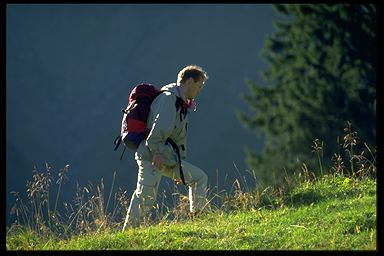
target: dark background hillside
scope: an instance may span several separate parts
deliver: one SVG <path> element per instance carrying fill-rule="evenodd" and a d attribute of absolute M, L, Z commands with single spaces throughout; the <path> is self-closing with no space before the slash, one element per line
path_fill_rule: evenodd
<path fill-rule="evenodd" d="M 230 187 L 234 177 L 238 176 L 234 163 L 242 175 L 247 174 L 244 159 L 244 147 L 260 148 L 261 144 L 252 133 L 242 127 L 235 115 L 235 111 L 245 111 L 247 107 L 239 95 L 246 93 L 245 77 L 258 80 L 259 71 L 266 68 L 259 55 L 266 35 L 272 32 L 275 13 L 271 5 L 250 4 L 158 5 L 83 5 L 7 4 L 6 9 L 6 180 L 7 218 L 13 199 L 10 195 L 11 190 L 25 193 L 25 184 L 32 176 L 33 167 L 43 170 L 46 161 L 55 173 L 69 163 L 69 180 L 65 186 L 64 200 L 71 200 L 77 180 L 81 186 L 86 186 L 90 180 L 95 185 L 102 177 L 107 191 L 116 170 L 115 188 L 120 187 L 131 195 L 136 184 L 136 166 L 132 152 L 127 151 L 122 161 L 118 161 L 121 151 L 114 153 L 112 141 L 119 133 L 121 116 L 120 109 L 126 105 L 127 95 L 134 85 L 141 82 L 148 82 L 159 86 L 175 81 L 177 73 L 184 66 L 190 64 L 200 64 L 208 73 L 210 77 L 198 100 L 198 111 L 190 114 L 189 137 L 189 161 L 204 169 L 209 176 L 211 188 L 216 185 Z M 162 186 L 166 186 L 164 179 Z"/>

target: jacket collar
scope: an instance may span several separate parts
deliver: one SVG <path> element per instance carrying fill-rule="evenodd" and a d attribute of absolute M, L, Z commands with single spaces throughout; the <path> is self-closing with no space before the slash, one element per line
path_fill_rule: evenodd
<path fill-rule="evenodd" d="M 161 88 L 161 90 L 165 90 L 175 94 L 176 95 L 181 98 L 186 102 L 187 102 L 187 100 L 183 94 L 182 93 L 182 92 L 179 87 L 176 83 L 173 83 L 166 85 Z"/>

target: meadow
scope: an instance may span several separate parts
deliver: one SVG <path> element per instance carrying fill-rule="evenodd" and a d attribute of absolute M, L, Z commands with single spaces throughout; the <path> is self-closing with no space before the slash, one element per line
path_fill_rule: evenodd
<path fill-rule="evenodd" d="M 320 175 L 316 175 L 304 162 L 302 168 L 292 176 L 286 177 L 284 186 L 258 186 L 254 188 L 246 186 L 240 177 L 234 181 L 230 191 L 220 191 L 216 187 L 208 192 L 206 208 L 202 215 L 192 219 L 188 217 L 188 198 L 174 187 L 172 195 L 173 207 L 164 204 L 165 195 L 160 196 L 158 203 L 154 206 L 152 218 L 147 218 L 139 228 L 129 228 L 122 233 L 122 227 L 129 200 L 125 191 L 113 192 L 113 183 L 109 191 L 105 191 L 103 182 L 96 186 L 78 187 L 73 203 L 60 202 L 60 193 L 68 170 L 67 166 L 59 171 L 56 178 L 48 164 L 45 171 L 35 170 L 32 179 L 27 185 L 28 200 L 23 200 L 18 193 L 14 193 L 15 203 L 11 213 L 14 217 L 14 222 L 6 231 L 6 250 L 354 250 L 373 251 L 377 250 L 377 204 L 376 151 L 364 144 L 366 150 L 358 154 L 352 152 L 355 145 L 354 136 L 344 136 L 345 155 L 334 154 L 333 166 L 325 171 L 319 158 Z M 314 145 L 319 145 L 317 140 Z"/>

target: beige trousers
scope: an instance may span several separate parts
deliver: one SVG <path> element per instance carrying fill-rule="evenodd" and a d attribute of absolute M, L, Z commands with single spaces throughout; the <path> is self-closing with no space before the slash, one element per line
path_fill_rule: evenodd
<path fill-rule="evenodd" d="M 139 160 L 136 156 L 136 160 L 138 165 L 138 176 L 136 189 L 133 193 L 123 227 L 123 232 L 127 226 L 136 227 L 140 225 L 144 218 L 150 211 L 156 200 L 158 189 L 162 176 L 168 177 L 174 180 L 180 180 L 179 168 L 178 167 L 173 170 L 159 170 L 154 167 L 151 162 Z M 189 194 L 190 212 L 196 212 L 201 210 L 205 207 L 205 203 L 207 188 L 207 183 L 208 179 L 206 173 L 199 168 L 191 164 L 186 161 L 182 160 L 183 173 L 186 185 L 189 187 Z"/>

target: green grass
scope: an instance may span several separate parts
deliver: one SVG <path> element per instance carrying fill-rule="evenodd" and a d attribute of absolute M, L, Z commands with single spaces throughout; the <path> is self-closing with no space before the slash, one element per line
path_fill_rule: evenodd
<path fill-rule="evenodd" d="M 119 232 L 120 228 L 115 230 L 109 229 L 82 235 L 75 235 L 68 239 L 60 239 L 50 236 L 39 236 L 30 231 L 23 229 L 7 233 L 6 240 L 6 250 L 373 250 L 377 250 L 376 237 L 376 179 L 366 177 L 354 178 L 336 174 L 323 176 L 314 180 L 303 182 L 286 194 L 273 200 L 273 207 L 267 205 L 237 208 L 242 210 L 213 210 L 194 220 L 163 221 L 153 225 Z M 252 199 L 252 194 L 245 194 Z"/>

